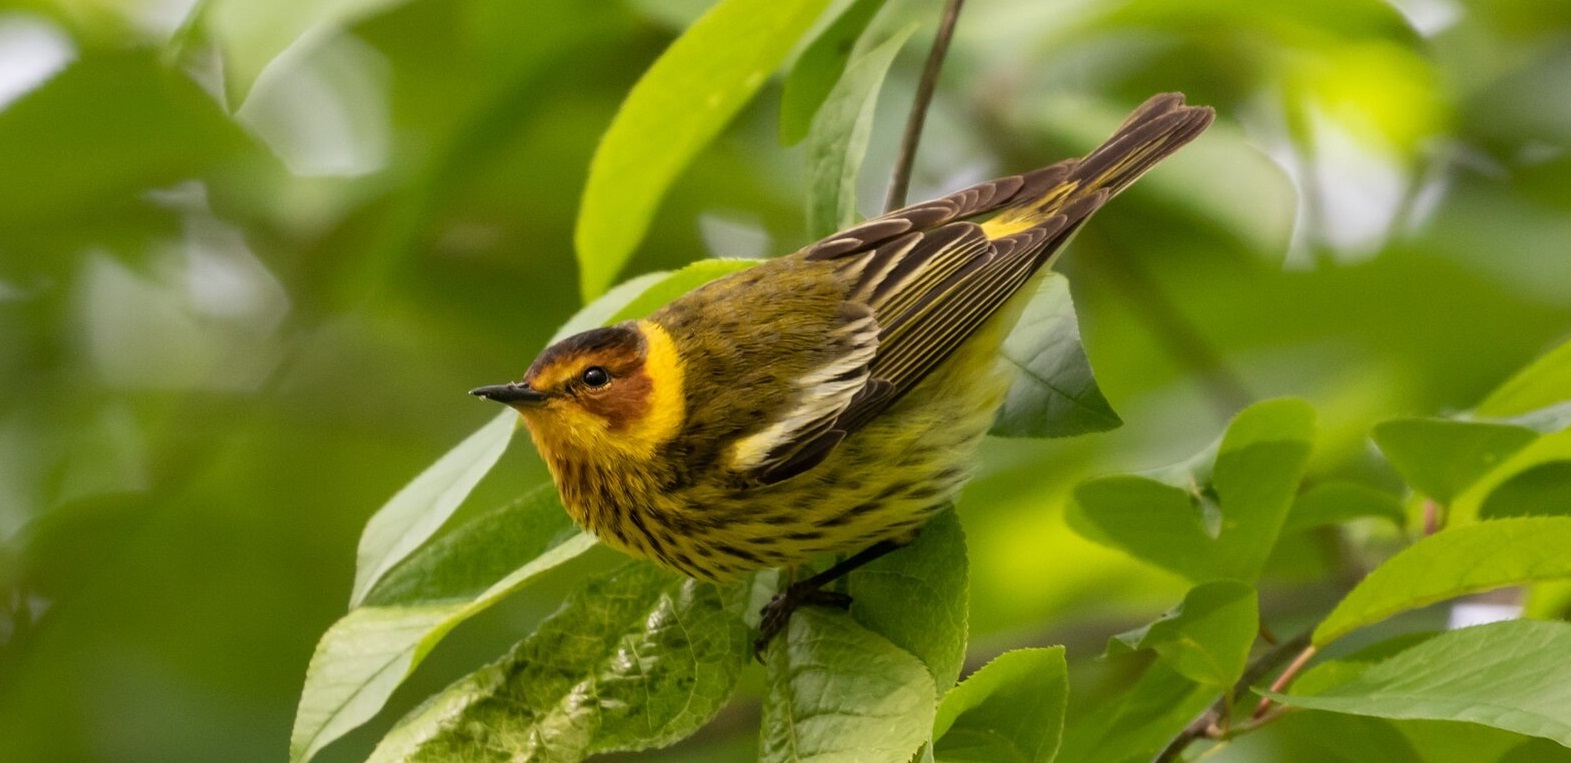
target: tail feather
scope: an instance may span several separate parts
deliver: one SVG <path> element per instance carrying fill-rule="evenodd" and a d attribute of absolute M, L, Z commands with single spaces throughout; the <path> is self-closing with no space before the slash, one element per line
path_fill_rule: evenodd
<path fill-rule="evenodd" d="M 1215 120 L 1212 108 L 1184 106 L 1182 94 L 1170 93 L 1153 97 L 1134 112 L 1107 141 L 1078 163 L 1070 179 L 1082 181 L 1089 189 L 1108 188 L 1115 195 L 1157 164 L 1202 133 Z"/>
<path fill-rule="evenodd" d="M 1156 95 L 1137 109 L 1104 144 L 1082 159 L 1066 161 L 1028 173 L 982 183 L 935 200 L 897 210 L 835 234 L 793 255 L 808 261 L 839 261 L 835 271 L 846 279 L 849 299 L 869 309 L 878 328 L 876 353 L 867 369 L 868 387 L 851 398 L 844 408 L 809 431 L 816 439 L 789 441 L 773 448 L 791 475 L 818 463 L 841 438 L 869 423 L 917 386 L 995 317 L 1004 316 L 999 325 L 1012 324 L 1015 313 L 1002 313 L 1077 232 L 1098 208 L 1167 156 L 1195 138 L 1215 118 L 1211 108 L 1184 106 L 1182 94 Z"/>
<path fill-rule="evenodd" d="M 1161 161 L 1193 140 L 1213 122 L 1215 112 L 1209 107 L 1185 105 L 1182 93 L 1167 93 L 1154 96 L 1137 108 L 1103 144 L 1082 159 L 1066 161 L 1025 174 L 1021 189 L 1002 212 L 982 224 L 989 237 L 996 240 L 1022 232 L 1064 211 L 1070 203 L 1104 191 L 1104 201 L 1116 195 Z"/>

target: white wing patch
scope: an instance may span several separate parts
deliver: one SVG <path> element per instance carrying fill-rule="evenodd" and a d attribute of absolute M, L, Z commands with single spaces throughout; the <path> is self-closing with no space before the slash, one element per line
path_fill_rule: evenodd
<path fill-rule="evenodd" d="M 782 446 L 804 441 L 828 429 L 850 403 L 853 397 L 868 384 L 869 368 L 877 351 L 879 326 L 870 313 L 834 330 L 826 341 L 847 346 L 847 351 L 828 363 L 797 379 L 797 404 L 777 421 L 760 431 L 741 439 L 732 446 L 730 457 L 733 469 L 749 472 L 790 456 L 790 450 L 779 452 Z"/>

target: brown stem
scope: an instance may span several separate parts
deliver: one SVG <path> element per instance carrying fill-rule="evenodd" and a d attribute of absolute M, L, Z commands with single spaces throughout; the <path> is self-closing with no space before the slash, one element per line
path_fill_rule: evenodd
<path fill-rule="evenodd" d="M 1317 652 L 1316 646 L 1308 645 L 1300 652 L 1277 679 L 1270 685 L 1270 692 L 1282 692 L 1287 685 Z M 1273 702 L 1270 698 L 1262 698 L 1251 717 L 1256 720 L 1262 718 Z"/>
<path fill-rule="evenodd" d="M 939 28 L 924 67 L 906 124 L 885 205 L 886 213 L 905 206 L 916 152 L 928 109 L 935 93 L 936 85 L 964 0 L 946 0 Z"/>
<path fill-rule="evenodd" d="M 1278 645 L 1249 664 L 1231 691 L 1182 731 L 1158 755 L 1152 763 L 1170 763 L 1180 760 L 1185 749 L 1198 738 L 1220 738 L 1227 730 L 1218 724 L 1229 717 L 1233 698 L 1241 696 L 1295 652 L 1299 655 L 1273 686 L 1273 691 L 1278 690 L 1284 679 L 1296 672 L 1315 650 L 1310 644 L 1311 634 L 1306 632 Z"/>
<path fill-rule="evenodd" d="M 1436 501 L 1426 499 L 1423 503 L 1422 508 L 1423 532 L 1425 536 L 1433 535 L 1443 527 L 1443 510 Z"/>

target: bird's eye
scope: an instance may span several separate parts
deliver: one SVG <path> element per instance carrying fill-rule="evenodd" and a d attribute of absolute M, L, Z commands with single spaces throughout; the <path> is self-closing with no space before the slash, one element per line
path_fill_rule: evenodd
<path fill-rule="evenodd" d="M 603 367 L 597 366 L 592 366 L 583 371 L 582 378 L 583 383 L 590 387 L 596 388 L 605 386 L 610 380 L 610 375 Z"/>

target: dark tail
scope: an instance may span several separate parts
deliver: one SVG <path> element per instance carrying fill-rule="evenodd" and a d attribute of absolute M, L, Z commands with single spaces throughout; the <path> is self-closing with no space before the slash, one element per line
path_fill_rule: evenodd
<path fill-rule="evenodd" d="M 1182 93 L 1167 93 L 1153 96 L 1130 114 L 1108 140 L 1084 158 L 1062 162 L 1024 175 L 1025 185 L 1015 196 L 1014 207 L 983 226 L 993 229 L 990 234 L 1026 228 L 1055 215 L 1089 204 L 1093 209 L 1123 190 L 1160 162 L 1200 135 L 1214 120 L 1214 111 L 1210 107 L 1185 105 Z"/>

